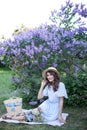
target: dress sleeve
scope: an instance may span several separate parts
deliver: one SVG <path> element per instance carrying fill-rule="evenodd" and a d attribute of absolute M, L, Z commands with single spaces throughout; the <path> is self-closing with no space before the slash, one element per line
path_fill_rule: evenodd
<path fill-rule="evenodd" d="M 46 86 L 43 91 L 43 96 L 48 96 L 48 86 Z"/>
<path fill-rule="evenodd" d="M 63 97 L 68 98 L 67 92 L 65 86 L 65 84 L 61 82 L 60 81 L 58 91 L 56 92 L 56 96 L 59 97 Z"/>

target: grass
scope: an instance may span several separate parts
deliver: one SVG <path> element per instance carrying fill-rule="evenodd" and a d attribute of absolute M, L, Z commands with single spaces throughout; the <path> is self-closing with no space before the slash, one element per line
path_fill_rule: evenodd
<path fill-rule="evenodd" d="M 14 123 L 9 124 L 4 122 L 0 122 L 0 130 L 25 130 L 23 129 L 28 130 L 49 130 L 47 129 L 54 130 L 87 130 L 87 108 L 82 107 L 82 108 L 78 106 L 79 107 L 66 107 L 64 108 L 64 112 L 68 112 L 69 113 L 69 117 L 67 119 L 67 123 L 61 127 L 55 126 L 55 127 L 47 125 L 34 125 L 18 124 L 12 124 Z M 1 115 L 6 112 L 6 110 L 4 106 L 3 101 L 11 96 L 11 85 L 12 87 L 11 78 L 12 72 L 10 70 L 4 69 L 0 69 L 0 115 Z M 28 105 L 27 109 L 29 107 Z"/>
<path fill-rule="evenodd" d="M 12 72 L 10 70 L 6 69 L 0 69 L 0 91 L 1 89 L 0 93 L 0 97 L 9 96 L 9 94 L 11 91 L 11 89 L 10 88 L 12 84 L 11 79 Z"/>

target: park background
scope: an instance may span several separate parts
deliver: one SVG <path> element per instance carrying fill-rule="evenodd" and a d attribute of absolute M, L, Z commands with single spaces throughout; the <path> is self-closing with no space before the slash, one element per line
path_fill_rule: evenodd
<path fill-rule="evenodd" d="M 86 1 L 80 1 L 79 2 L 80 7 L 74 3 L 77 1 L 73 1 L 74 5 L 73 6 L 72 1 L 63 1 L 59 2 L 58 0 L 52 1 L 46 0 L 48 1 L 38 1 L 40 0 L 30 2 L 26 0 L 27 1 L 13 1 L 7 0 L 9 1 L 4 1 L 0 4 L 1 8 L 0 15 L 1 15 L 0 30 L 1 35 L 0 50 L 0 79 L 1 89 L 0 93 L 1 97 L 1 108 L 0 113 L 4 113 L 5 109 L 3 103 L 4 100 L 9 98 L 13 96 L 21 96 L 23 99 L 23 107 L 25 108 L 36 107 L 33 101 L 37 101 L 37 93 L 42 79 L 41 76 L 41 72 L 46 68 L 50 66 L 54 66 L 60 71 L 61 75 L 61 80 L 65 83 L 66 87 L 69 97 L 65 102 L 65 107 L 64 111 L 69 111 L 70 115 L 71 115 L 66 126 L 58 129 L 73 129 L 73 130 L 77 129 L 86 130 L 86 117 L 87 117 L 85 109 L 82 108 L 87 107 L 87 103 L 86 99 L 87 95 L 87 60 L 86 62 L 87 56 L 87 31 L 86 24 L 83 24 L 82 21 L 86 22 L 87 18 L 87 10 L 82 4 L 86 3 Z M 9 129 L 9 124 L 4 127 L 4 122 L 1 129 Z M 32 100 L 32 106 L 28 103 Z M 20 130 L 22 126 L 15 128 Z M 82 19 L 79 18 L 79 15 L 82 16 Z M 46 129 L 45 125 L 42 129 Z M 77 123 L 74 121 L 78 119 Z M 64 3 L 65 7 L 62 7 Z M 13 130 L 13 124 L 11 127 Z M 80 2 L 82 2 L 81 6 Z M 73 125 L 74 122 L 74 127 Z M 26 127 L 28 126 L 23 126 Z"/>

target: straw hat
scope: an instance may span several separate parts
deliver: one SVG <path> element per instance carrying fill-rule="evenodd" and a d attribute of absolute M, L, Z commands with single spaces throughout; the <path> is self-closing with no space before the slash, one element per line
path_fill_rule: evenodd
<path fill-rule="evenodd" d="M 46 74 L 48 71 L 52 71 L 56 72 L 59 78 L 60 78 L 60 74 L 59 73 L 55 67 L 50 67 L 48 68 L 42 72 L 42 76 L 45 80 L 46 78 Z"/>

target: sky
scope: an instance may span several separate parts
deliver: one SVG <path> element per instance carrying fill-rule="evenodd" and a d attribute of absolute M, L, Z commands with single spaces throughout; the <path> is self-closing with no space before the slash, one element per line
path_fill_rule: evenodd
<path fill-rule="evenodd" d="M 15 29 L 20 27 L 22 24 L 29 28 L 32 28 L 37 27 L 43 23 L 44 25 L 44 23 L 48 23 L 50 24 L 49 18 L 51 14 L 51 11 L 55 9 L 60 9 L 61 5 L 65 3 L 67 1 L 65 0 L 0 0 L 0 36 L 4 35 L 6 37 L 10 37 L 10 36 L 14 31 Z M 70 0 L 74 2 L 72 3 L 81 3 L 81 2 L 86 4 L 87 2 L 87 0 Z"/>

